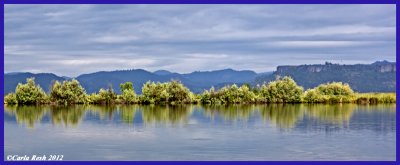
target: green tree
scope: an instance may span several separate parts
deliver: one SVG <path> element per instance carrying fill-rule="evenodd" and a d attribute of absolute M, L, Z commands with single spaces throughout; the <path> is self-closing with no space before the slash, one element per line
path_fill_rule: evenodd
<path fill-rule="evenodd" d="M 297 85 L 295 81 L 290 77 L 285 76 L 285 77 L 281 79 L 279 78 L 276 80 L 269 83 L 267 87 L 268 94 L 269 98 L 265 98 L 270 102 L 281 103 L 292 103 L 301 102 L 301 97 L 303 90 L 303 88 Z"/>
<path fill-rule="evenodd" d="M 142 88 L 142 96 L 141 98 L 143 103 L 148 103 L 152 104 L 157 103 L 164 103 L 168 102 L 169 97 L 170 97 L 167 90 L 167 83 L 162 83 L 158 82 L 156 83 L 148 81 L 148 82 L 145 83 Z"/>
<path fill-rule="evenodd" d="M 9 105 L 18 104 L 18 102 L 16 98 L 16 94 L 14 93 L 8 93 L 4 98 L 4 103 Z"/>
<path fill-rule="evenodd" d="M 235 84 L 231 85 L 227 85 L 217 91 L 212 87 L 209 91 L 204 91 L 200 97 L 201 102 L 207 104 L 211 103 L 212 104 L 216 104 L 223 103 L 230 104 L 247 103 L 251 103 L 255 102 L 257 97 L 256 96 L 253 91 L 252 92 L 248 86 L 249 85 L 242 85 L 240 88 Z"/>
<path fill-rule="evenodd" d="M 121 98 L 124 102 L 128 104 L 135 103 L 137 102 L 137 97 L 132 84 L 131 82 L 128 82 L 120 84 L 121 91 L 122 95 L 121 93 Z"/>
<path fill-rule="evenodd" d="M 124 82 L 126 83 L 121 83 L 120 86 L 121 93 L 123 93 L 124 90 L 134 90 L 134 88 L 132 84 L 132 82 Z"/>
<path fill-rule="evenodd" d="M 264 84 L 260 87 L 259 94 L 259 101 L 263 103 L 270 102 L 271 102 L 271 96 L 269 92 L 269 90 L 266 84 Z"/>
<path fill-rule="evenodd" d="M 168 96 L 168 101 L 171 103 L 185 103 L 191 102 L 191 94 L 190 90 L 186 87 L 180 82 L 175 80 L 172 81 L 168 83 L 167 84 L 167 91 L 169 98 Z"/>
<path fill-rule="evenodd" d="M 312 103 L 321 103 L 325 102 L 329 99 L 326 95 L 322 95 L 318 90 L 314 89 L 310 89 L 306 91 L 303 95 L 304 95 L 303 98 L 303 102 Z"/>
<path fill-rule="evenodd" d="M 345 83 L 345 84 L 341 82 L 331 82 L 333 83 L 322 84 L 317 87 L 317 89 L 320 94 L 327 95 L 335 95 L 350 96 L 354 94 L 354 92 L 349 85 L 350 84 Z"/>
<path fill-rule="evenodd" d="M 41 87 L 35 83 L 34 78 L 28 78 L 26 84 L 23 84 L 19 83 L 16 88 L 16 92 L 15 93 L 17 102 L 21 104 L 32 104 L 45 103 L 47 98 L 46 94 L 45 93 Z"/>
<path fill-rule="evenodd" d="M 210 104 L 211 102 L 211 96 L 209 91 L 207 90 L 203 90 L 205 91 L 201 94 L 200 98 L 200 102 L 206 104 Z"/>
<path fill-rule="evenodd" d="M 57 81 L 54 82 L 51 88 L 50 95 L 50 100 L 59 104 L 66 104 L 64 105 L 71 104 L 82 104 L 86 102 L 87 95 L 86 94 L 85 90 L 80 84 L 77 80 L 74 79 L 70 81 L 66 80 L 61 83 Z"/>
<path fill-rule="evenodd" d="M 111 86 L 108 86 L 110 87 L 106 90 L 102 88 L 99 91 L 99 99 L 100 103 L 111 104 L 115 103 L 115 101 L 117 98 L 117 94 L 116 94 Z"/>
<path fill-rule="evenodd" d="M 240 102 L 245 103 L 252 103 L 256 101 L 257 100 L 257 96 L 255 94 L 252 90 L 250 90 L 249 86 L 246 85 L 242 85 L 238 90 L 239 95 L 240 99 Z"/>
<path fill-rule="evenodd" d="M 315 103 L 322 103 L 326 102 L 335 103 L 350 102 L 352 101 L 354 96 L 354 92 L 348 84 L 345 84 L 341 82 L 334 82 L 330 83 L 322 84 L 312 89 L 307 90 L 304 94 L 303 99 L 304 102 Z"/>

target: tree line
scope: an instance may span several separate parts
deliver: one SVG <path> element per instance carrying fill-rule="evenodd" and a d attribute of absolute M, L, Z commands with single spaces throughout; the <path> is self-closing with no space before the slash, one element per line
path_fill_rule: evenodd
<path fill-rule="evenodd" d="M 61 82 L 55 81 L 50 88 L 50 90 L 47 94 L 40 86 L 36 84 L 34 78 L 28 78 L 25 84 L 19 83 L 16 88 L 14 93 L 7 94 L 4 98 L 4 104 L 54 104 L 59 105 L 82 104 L 179 104 L 246 104 L 269 103 L 354 103 L 365 104 L 392 103 L 396 102 L 396 93 L 355 93 L 348 84 L 340 82 L 334 82 L 323 84 L 311 89 L 305 90 L 300 86 L 290 77 L 284 77 L 278 78 L 274 81 L 253 87 L 247 84 L 245 84 L 239 87 L 235 84 L 231 85 L 227 85 L 217 90 L 213 87 L 200 94 L 195 94 L 191 91 L 179 81 L 174 80 L 162 83 L 148 81 L 142 87 L 142 95 L 137 95 L 131 82 L 127 82 L 120 84 L 121 95 L 118 95 L 111 86 L 106 89 L 102 88 L 97 93 L 88 94 L 78 81 L 74 79 Z"/>

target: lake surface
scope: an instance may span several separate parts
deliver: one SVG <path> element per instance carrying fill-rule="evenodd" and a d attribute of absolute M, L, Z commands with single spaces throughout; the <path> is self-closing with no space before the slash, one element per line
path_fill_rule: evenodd
<path fill-rule="evenodd" d="M 79 105 L 67 107 L 43 106 L 5 106 L 4 119 L 4 161 L 7 155 L 63 155 L 63 160 L 396 160 L 396 105 L 356 105 L 352 104 L 334 105 L 311 105 L 303 104 L 291 105 L 274 104 L 270 105 L 262 105 L 202 106 L 198 105 L 178 106 L 141 106 L 137 105 L 125 106 L 87 106 Z"/>

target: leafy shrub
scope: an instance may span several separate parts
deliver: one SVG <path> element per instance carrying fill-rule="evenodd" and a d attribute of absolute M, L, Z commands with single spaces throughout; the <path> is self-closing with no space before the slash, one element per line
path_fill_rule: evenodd
<path fill-rule="evenodd" d="M 120 84 L 121 93 L 122 93 L 120 97 L 117 102 L 121 102 L 119 101 L 129 104 L 136 103 L 137 101 L 137 97 L 132 84 L 131 82 L 128 82 Z"/>
<path fill-rule="evenodd" d="M 171 103 L 189 103 L 192 101 L 191 94 L 190 90 L 181 83 L 181 82 L 173 80 L 173 81 L 166 83 L 166 85 L 168 96 L 167 100 Z"/>
<path fill-rule="evenodd" d="M 330 83 L 322 84 L 312 89 L 307 90 L 303 95 L 303 101 L 309 103 L 345 103 L 352 102 L 354 96 L 354 92 L 348 84 L 344 84 L 341 82 L 334 82 Z"/>
<path fill-rule="evenodd" d="M 50 95 L 50 100 L 59 104 L 82 104 L 86 102 L 86 94 L 85 90 L 80 84 L 77 80 L 74 79 L 70 81 L 65 81 L 64 80 L 62 84 L 56 80 L 53 84 L 51 88 Z"/>
<path fill-rule="evenodd" d="M 19 83 L 16 88 L 16 92 L 15 93 L 17 102 L 21 104 L 34 104 L 45 103 L 47 102 L 47 98 L 45 93 L 41 87 L 35 83 L 34 78 L 28 78 L 26 84 L 23 84 Z"/>
<path fill-rule="evenodd" d="M 350 96 L 354 94 L 354 92 L 349 85 L 350 84 L 345 83 L 344 85 L 342 82 L 331 82 L 333 83 L 322 84 L 317 87 L 316 88 L 320 94 L 324 95 L 337 96 Z"/>
<path fill-rule="evenodd" d="M 4 103 L 9 105 L 18 104 L 18 102 L 16 98 L 16 94 L 14 93 L 11 93 L 7 94 L 4 98 Z"/>
<path fill-rule="evenodd" d="M 295 81 L 290 77 L 285 76 L 285 77 L 281 79 L 279 78 L 276 80 L 269 83 L 264 92 L 262 90 L 262 93 L 267 97 L 263 98 L 269 102 L 280 103 L 292 103 L 301 102 L 301 96 L 303 92 L 303 88 L 297 85 Z"/>

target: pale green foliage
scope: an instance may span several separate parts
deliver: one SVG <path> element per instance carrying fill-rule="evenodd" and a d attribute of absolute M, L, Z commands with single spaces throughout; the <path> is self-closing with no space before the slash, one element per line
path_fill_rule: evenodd
<path fill-rule="evenodd" d="M 270 96 L 268 88 L 266 84 L 263 84 L 260 89 L 259 92 L 259 102 L 264 102 L 262 103 L 270 102 L 271 100 L 271 96 Z"/>
<path fill-rule="evenodd" d="M 84 89 L 77 80 L 74 79 L 70 81 L 65 81 L 64 80 L 62 84 L 56 80 L 53 84 L 51 88 L 50 95 L 50 100 L 59 104 L 82 104 L 86 102 L 86 93 Z"/>
<path fill-rule="evenodd" d="M 128 82 L 120 84 L 121 93 L 122 93 L 120 97 L 121 101 L 123 101 L 125 103 L 129 104 L 136 103 L 137 101 L 137 97 L 132 84 L 131 82 Z"/>
<path fill-rule="evenodd" d="M 396 93 L 358 93 L 354 95 L 356 95 L 356 98 L 354 102 L 361 104 L 371 104 L 388 103 L 396 103 Z"/>
<path fill-rule="evenodd" d="M 252 103 L 256 101 L 256 95 L 251 91 L 247 85 L 243 85 L 239 88 L 236 84 L 234 84 L 230 86 L 228 85 L 224 87 L 216 92 L 215 92 L 214 88 L 212 88 L 208 91 L 204 91 L 200 99 L 202 103 L 211 103 L 215 104 L 224 103 Z"/>
<path fill-rule="evenodd" d="M 354 93 L 349 84 L 344 84 L 341 82 L 331 82 L 333 83 L 322 84 L 317 87 L 316 87 L 319 93 L 323 95 L 335 95 L 350 96 L 354 94 Z"/>
<path fill-rule="evenodd" d="M 322 84 L 318 86 L 313 89 L 310 89 L 305 92 L 303 96 L 303 100 L 304 102 L 313 103 L 335 103 L 352 102 L 354 99 L 354 93 L 350 86 L 348 84 L 344 84 L 341 82 L 331 82 L 333 83 Z"/>
<path fill-rule="evenodd" d="M 99 104 L 101 101 L 100 95 L 96 93 L 93 93 L 91 94 L 87 97 L 88 103 L 95 104 Z"/>
<path fill-rule="evenodd" d="M 19 103 L 18 102 L 16 98 L 16 94 L 14 93 L 11 93 L 7 94 L 4 98 L 4 103 L 10 105 Z"/>
<path fill-rule="evenodd" d="M 301 102 L 301 97 L 303 90 L 303 88 L 297 85 L 295 81 L 290 77 L 285 76 L 284 78 L 280 79 L 279 78 L 276 80 L 269 83 L 264 92 L 260 92 L 265 94 L 265 98 L 263 98 L 269 102 L 282 103 L 292 103 Z"/>
<path fill-rule="evenodd" d="M 221 94 L 223 92 L 216 92 L 214 87 L 211 87 L 210 90 L 206 90 L 201 94 L 200 99 L 201 103 L 208 104 L 220 104 L 222 103 L 221 98 L 222 97 Z"/>
<path fill-rule="evenodd" d="M 218 91 L 220 97 L 219 97 L 221 102 L 226 103 L 239 103 L 240 100 L 238 90 L 239 89 L 236 84 L 234 84 L 230 86 L 228 85 L 224 87 Z"/>
<path fill-rule="evenodd" d="M 328 98 L 326 95 L 322 95 L 315 89 L 310 89 L 306 91 L 305 92 L 303 96 L 303 102 L 312 103 L 320 103 L 325 102 L 329 99 Z"/>
<path fill-rule="evenodd" d="M 88 98 L 89 102 L 95 104 L 112 104 L 116 103 L 118 95 L 113 91 L 114 90 L 110 87 L 106 90 L 102 88 L 98 91 L 100 92 L 96 94 L 96 93 L 91 94 Z"/>
<path fill-rule="evenodd" d="M 132 104 L 130 103 L 135 103 L 137 102 L 136 93 L 135 94 L 134 90 L 130 90 L 126 89 L 123 91 L 122 92 L 121 98 L 125 103 Z"/>
<path fill-rule="evenodd" d="M 167 92 L 167 84 L 158 82 L 156 83 L 148 81 L 148 82 L 145 83 L 142 88 L 142 92 L 141 101 L 144 103 L 148 103 L 152 104 L 157 103 L 166 102 L 169 96 Z"/>
<path fill-rule="evenodd" d="M 114 103 L 117 98 L 117 94 L 113 91 L 112 87 L 110 87 L 106 90 L 102 88 L 99 90 L 99 94 L 101 102 L 108 104 L 110 104 Z"/>
<path fill-rule="evenodd" d="M 190 90 L 186 87 L 181 83 L 181 82 L 174 80 L 165 84 L 167 84 L 167 90 L 168 96 L 169 96 L 167 100 L 172 103 L 182 103 L 186 102 L 187 103 L 191 102 L 192 98 L 191 99 L 191 94 Z"/>
<path fill-rule="evenodd" d="M 28 78 L 26 84 L 22 84 L 20 83 L 17 85 L 15 95 L 16 93 L 16 99 L 18 103 L 23 104 L 32 104 L 45 103 L 47 98 L 45 93 L 40 86 L 35 84 L 34 78 Z"/>
<path fill-rule="evenodd" d="M 309 103 L 350 103 L 350 102 L 362 104 L 396 103 L 396 93 L 354 93 L 350 86 L 341 82 L 337 82 L 322 84 L 317 87 L 308 90 L 303 93 L 303 88 L 297 85 L 295 81 L 289 77 L 283 77 L 264 85 L 252 88 L 249 84 L 245 84 L 239 87 L 235 84 L 226 86 L 216 91 L 213 86 L 201 94 L 194 94 L 179 81 L 172 81 L 163 83 L 157 82 L 158 83 L 147 81 L 142 88 L 142 95 L 137 96 L 134 90 L 132 83 L 128 82 L 120 84 L 121 91 L 121 95 L 117 95 L 110 86 L 108 89 L 100 89 L 98 93 L 87 95 L 84 89 L 77 80 L 65 81 L 62 83 L 55 81 L 51 88 L 49 98 L 39 85 L 36 85 L 33 78 L 28 78 L 26 84 L 19 83 L 16 89 L 16 93 L 9 93 L 4 98 L 4 104 L 42 104 L 51 102 L 57 104 L 77 104 L 81 103 L 102 104 L 117 104 L 121 103 L 130 104 L 136 103 L 151 104 L 172 104 L 195 103 L 200 102 L 206 104 L 237 104 L 260 103 L 298 103 L 302 102 Z"/>
<path fill-rule="evenodd" d="M 177 81 L 174 81 L 163 83 L 158 82 L 156 83 L 148 81 L 143 85 L 142 90 L 141 102 L 144 103 L 148 103 L 152 104 L 157 103 L 188 103 L 192 102 L 192 100 L 194 96 L 193 95 L 188 88 L 184 86 L 181 82 Z"/>
<path fill-rule="evenodd" d="M 200 101 L 201 103 L 210 104 L 211 102 L 211 95 L 209 91 L 208 90 L 204 90 L 204 91 L 200 96 Z"/>
<path fill-rule="evenodd" d="M 239 95 L 241 102 L 247 103 L 251 103 L 256 101 L 257 99 L 257 98 L 253 91 L 251 91 L 248 85 L 243 85 L 239 88 L 238 93 L 239 91 Z"/>

